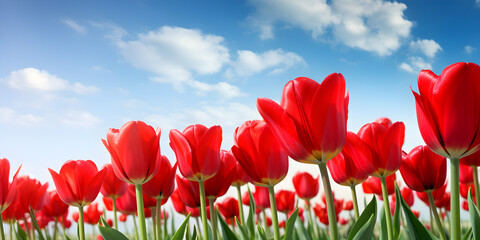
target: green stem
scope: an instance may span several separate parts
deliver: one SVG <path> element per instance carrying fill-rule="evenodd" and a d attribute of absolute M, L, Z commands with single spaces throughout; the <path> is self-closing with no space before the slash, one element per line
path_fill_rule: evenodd
<path fill-rule="evenodd" d="M 156 221 L 157 235 L 157 239 L 160 240 L 162 239 L 161 234 L 161 206 L 162 198 L 158 198 L 160 199 L 157 199 L 156 208 Z"/>
<path fill-rule="evenodd" d="M 480 193 L 479 188 L 478 171 L 477 166 L 471 166 L 472 168 L 473 176 L 474 180 L 475 194 L 477 206 L 478 208 L 480 205 Z"/>
<path fill-rule="evenodd" d="M 381 176 L 383 177 L 380 177 L 384 204 L 385 215 L 386 219 L 387 227 L 388 238 L 389 240 L 393 240 L 393 233 L 392 220 L 389 203 L 388 195 L 388 191 L 385 177 Z"/>
<path fill-rule="evenodd" d="M 266 208 L 262 209 L 262 211 L 264 218 L 263 220 L 264 224 L 264 228 L 267 236 L 269 236 L 271 234 L 270 229 L 268 225 L 267 217 L 265 209 Z"/>
<path fill-rule="evenodd" d="M 337 240 L 339 239 L 338 232 L 336 215 L 331 186 L 328 173 L 326 165 L 327 164 L 323 162 L 319 164 L 319 166 L 323 184 L 326 201 L 328 217 L 329 222 L 330 236 L 332 240 Z"/>
<path fill-rule="evenodd" d="M 85 236 L 84 221 L 84 211 L 83 206 L 80 206 L 79 209 L 78 229 L 79 233 L 78 231 L 79 240 L 85 240 Z"/>
<path fill-rule="evenodd" d="M 13 240 L 13 234 L 14 228 L 12 220 L 9 224 L 10 228 L 9 237 L 10 235 L 10 240 Z M 2 223 L 2 229 L 3 227 L 3 219 L 0 219 L 0 223 Z"/>
<path fill-rule="evenodd" d="M 136 185 L 135 186 L 136 192 L 137 208 L 137 212 L 139 225 L 139 229 L 140 239 L 143 240 L 147 240 L 147 236 L 145 218 L 144 208 L 143 197 L 142 184 L 138 184 Z"/>
<path fill-rule="evenodd" d="M 436 232 L 434 230 L 433 217 L 434 219 L 433 215 L 432 208 L 429 208 L 430 212 L 429 210 L 430 220 L 430 229 L 432 233 Z"/>
<path fill-rule="evenodd" d="M 159 240 L 158 236 L 157 235 L 157 227 L 156 222 L 159 220 L 155 217 L 157 216 L 156 211 L 156 207 L 152 207 L 151 209 L 150 207 L 150 210 L 152 214 L 152 224 L 153 234 L 154 240 Z"/>
<path fill-rule="evenodd" d="M 239 186 L 236 187 L 237 189 L 238 203 L 239 207 L 240 217 L 240 221 L 242 225 L 245 225 L 245 220 L 243 208 L 241 192 L 241 187 Z"/>
<path fill-rule="evenodd" d="M 276 202 L 275 197 L 274 186 L 268 186 L 269 196 L 270 200 L 270 204 L 272 216 L 272 221 L 274 232 L 274 240 L 279 240 L 280 238 L 280 234 L 278 220 L 278 216 Z"/>
<path fill-rule="evenodd" d="M 213 239 L 216 240 L 218 239 L 217 228 L 217 223 L 216 214 L 214 206 L 214 197 L 210 197 L 207 199 L 209 199 L 210 217 L 211 224 L 212 228 L 213 235 Z"/>
<path fill-rule="evenodd" d="M 428 198 L 430 207 L 434 217 L 437 227 L 439 234 L 442 240 L 446 240 L 445 232 L 441 222 L 438 214 L 433 196 L 431 191 L 427 191 Z"/>
<path fill-rule="evenodd" d="M 132 215 L 133 219 L 134 227 L 135 235 L 137 240 L 139 239 L 139 236 L 137 224 L 135 217 L 135 214 Z"/>
<path fill-rule="evenodd" d="M 317 239 L 318 234 L 318 230 L 315 225 L 316 225 L 313 220 L 312 216 L 310 200 L 306 200 L 306 206 L 308 214 L 309 222 L 310 226 L 312 227 L 314 236 L 312 237 L 315 239 Z"/>
<path fill-rule="evenodd" d="M 202 205 L 199 207 L 201 207 L 200 211 L 201 213 L 203 232 L 203 239 L 206 240 L 208 239 L 208 225 L 207 221 L 206 204 L 205 194 L 204 181 L 202 180 L 203 181 L 199 181 L 200 203 Z"/>
<path fill-rule="evenodd" d="M 116 198 L 114 197 L 112 198 L 113 206 L 114 222 L 114 227 L 117 231 L 118 230 L 118 226 L 117 213 Z"/>
<path fill-rule="evenodd" d="M 452 213 L 451 222 L 451 239 L 461 239 L 460 218 L 460 213 L 459 190 L 459 159 L 453 158 L 450 161 L 451 173 L 450 178 L 451 202 L 451 215 Z"/>
<path fill-rule="evenodd" d="M 55 240 L 57 239 L 57 233 L 58 231 L 57 227 L 58 223 L 58 219 L 59 218 L 55 217 L 54 225 L 54 229 L 53 238 Z"/>
<path fill-rule="evenodd" d="M 196 219 L 196 223 L 198 231 L 197 229 L 198 232 L 198 235 L 202 235 L 202 233 L 198 217 L 194 218 Z"/>
<path fill-rule="evenodd" d="M 359 216 L 359 211 L 357 197 L 356 191 L 356 187 L 357 186 L 354 185 L 350 186 L 351 190 L 353 206 L 354 206 L 355 220 L 356 221 L 358 220 Z"/>
<path fill-rule="evenodd" d="M 3 218 L 4 217 L 0 216 L 0 225 L 1 239 L 4 240 L 5 240 L 4 228 L 3 223 Z"/>

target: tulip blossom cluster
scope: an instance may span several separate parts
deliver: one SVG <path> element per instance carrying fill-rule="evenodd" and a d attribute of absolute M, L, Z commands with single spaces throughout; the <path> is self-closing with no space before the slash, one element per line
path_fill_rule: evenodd
<path fill-rule="evenodd" d="M 428 70 L 422 70 L 418 76 L 418 93 L 412 90 L 415 101 L 418 125 L 425 145 L 416 146 L 407 153 L 402 150 L 405 138 L 405 123 L 382 117 L 363 125 L 357 132 L 347 131 L 349 96 L 344 75 L 334 72 L 320 82 L 302 76 L 290 81 L 284 86 L 280 103 L 261 97 L 257 99 L 257 109 L 263 119 L 247 120 L 237 127 L 233 136 L 233 145 L 222 149 L 223 131 L 220 125 L 208 126 L 196 124 L 185 127 L 183 131 L 172 129 L 168 133 L 169 146 L 176 157 L 170 159 L 163 155 L 160 146 L 161 130 L 141 121 L 128 121 L 120 129 L 110 128 L 102 141 L 111 160 L 101 168 L 92 160 L 67 160 L 58 171 L 48 168 L 55 186 L 50 186 L 30 176 L 19 176 L 20 167 L 11 178 L 10 160 L 0 158 L 0 185 L 1 239 L 5 239 L 3 221 L 11 226 L 10 235 L 23 229 L 29 239 L 57 239 L 61 227 L 65 236 L 71 223 L 69 216 L 78 224 L 77 236 L 81 240 L 86 240 L 84 222 L 100 229 L 101 235 L 93 238 L 110 240 L 120 235 L 118 223 L 133 219 L 135 230 L 131 235 L 140 240 L 153 239 L 158 240 L 185 235 L 188 240 L 193 234 L 215 240 L 227 235 L 233 239 L 238 236 L 247 239 L 257 236 L 277 240 L 284 236 L 291 236 L 294 224 L 303 224 L 303 229 L 295 234 L 308 234 L 305 239 L 339 239 L 343 230 L 355 229 L 349 239 L 374 235 L 377 197 L 383 201 L 381 236 L 390 240 L 399 239 L 399 214 L 415 225 L 415 231 L 408 230 L 414 237 L 436 235 L 443 240 L 447 239 L 444 229 L 451 231 L 450 239 L 462 239 L 459 219 L 460 196 L 464 199 L 462 207 L 474 217 L 479 214 L 473 201 L 480 203 L 478 168 L 480 163 L 480 66 L 473 63 L 457 63 L 445 68 L 439 76 Z M 318 174 L 299 170 L 292 179 L 293 189 L 278 189 L 279 183 L 285 180 L 289 170 L 289 158 L 302 163 L 318 165 Z M 417 197 L 430 208 L 432 222 L 437 230 L 430 233 L 418 220 L 419 212 L 411 209 Z M 164 206 L 170 199 L 175 211 L 186 218 L 177 233 L 168 231 L 167 223 L 172 217 Z M 336 198 L 331 188 L 330 177 L 338 184 L 351 189 L 351 199 Z M 367 194 L 376 195 L 362 212 L 358 206 L 357 185 Z M 232 185 L 238 196 L 225 196 Z M 451 178 L 447 179 L 447 157 L 450 163 Z M 452 216 L 447 229 L 443 220 L 445 216 Z M 190 218 L 196 219 L 196 227 L 190 227 Z M 148 218 L 152 218 L 152 227 L 146 227 Z M 53 236 L 43 237 L 52 228 Z M 319 192 L 321 180 L 324 188 Z M 70 206 L 78 210 L 71 211 Z"/>

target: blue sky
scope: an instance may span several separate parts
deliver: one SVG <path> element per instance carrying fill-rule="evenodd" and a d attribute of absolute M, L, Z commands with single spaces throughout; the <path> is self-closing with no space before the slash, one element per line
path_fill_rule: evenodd
<path fill-rule="evenodd" d="M 326 2 L 322 0 L 263 0 L 233 1 L 124 1 L 120 4 L 116 1 L 0 1 L 0 119 L 0 157 L 8 158 L 14 167 L 23 164 L 21 173 L 33 175 L 44 181 L 51 181 L 47 167 L 58 170 L 63 162 L 69 159 L 92 159 L 100 166 L 109 161 L 109 155 L 100 141 L 111 127 L 118 128 L 130 120 L 141 120 L 162 128 L 162 150 L 173 162 L 175 158 L 168 146 L 168 131 L 173 128 L 181 130 L 190 124 L 221 125 L 224 130 L 224 148 L 230 148 L 234 129 L 246 120 L 259 118 L 255 105 L 257 96 L 279 100 L 285 82 L 304 75 L 320 82 L 330 73 L 341 72 L 345 77 L 350 94 L 348 129 L 356 132 L 364 124 L 383 116 L 406 123 L 405 151 L 423 143 L 416 124 L 415 107 L 410 87 L 416 90 L 416 76 L 421 69 L 431 69 L 439 75 L 444 67 L 459 61 L 480 63 L 480 32 L 477 28 L 480 21 L 480 4 L 479 0 L 433 1 L 332 0 Z M 291 162 L 291 174 L 307 166 Z"/>

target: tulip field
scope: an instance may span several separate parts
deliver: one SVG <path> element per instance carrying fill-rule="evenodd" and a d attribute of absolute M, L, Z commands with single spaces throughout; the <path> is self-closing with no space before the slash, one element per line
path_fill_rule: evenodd
<path fill-rule="evenodd" d="M 477 167 L 480 163 L 480 66 L 474 63 L 459 62 L 448 66 L 438 75 L 429 70 L 422 70 L 418 75 L 418 93 L 412 90 L 420 133 L 425 143 L 407 152 L 402 150 L 405 138 L 405 124 L 385 116 L 365 125 L 356 133 L 347 130 L 349 102 L 348 83 L 340 73 L 332 73 L 320 82 L 301 76 L 284 85 L 280 103 L 257 95 L 257 109 L 262 119 L 246 121 L 235 129 L 234 145 L 227 149 L 221 149 L 223 137 L 222 127 L 196 124 L 162 133 L 161 126 L 151 126 L 142 121 L 129 121 L 118 129 L 110 128 L 102 142 L 112 161 L 101 167 L 91 160 L 71 160 L 64 162 L 60 169 L 48 168 L 54 187 L 22 174 L 22 167 L 11 169 L 11 159 L 0 159 L 0 183 L 1 239 L 33 239 L 42 240 L 75 239 L 138 240 L 193 239 L 265 240 L 364 239 L 396 240 L 401 239 L 480 239 L 480 193 Z M 291 179 L 285 178 L 289 170 L 289 161 L 298 161 L 308 168 L 318 169 L 319 178 L 301 170 Z M 176 159 L 169 159 L 163 155 L 160 146 L 160 138 L 168 138 Z M 410 209 L 414 202 L 420 200 L 428 206 L 430 214 L 420 221 L 418 209 Z M 351 197 L 343 199 L 335 196 L 331 186 L 331 180 L 343 186 L 344 191 L 351 193 Z M 277 187 L 281 181 L 292 181 L 294 189 L 288 190 Z M 460 221 L 460 211 L 469 211 L 470 221 Z M 358 197 L 357 190 L 373 197 L 368 201 Z M 232 188 L 236 196 L 222 197 Z M 174 208 L 163 206 L 170 201 Z M 451 173 L 447 179 L 447 164 Z"/>

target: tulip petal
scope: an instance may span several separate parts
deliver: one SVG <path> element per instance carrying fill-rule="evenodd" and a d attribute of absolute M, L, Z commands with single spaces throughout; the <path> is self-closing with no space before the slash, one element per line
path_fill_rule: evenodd
<path fill-rule="evenodd" d="M 97 197 L 103 182 L 106 176 L 107 170 L 105 168 L 97 172 L 90 181 L 85 185 L 88 186 L 84 189 L 83 196 L 83 204 L 87 205 L 95 200 L 96 196 Z"/>
<path fill-rule="evenodd" d="M 301 162 L 312 163 L 319 163 L 305 148 L 299 138 L 296 127 L 293 120 L 288 116 L 283 108 L 275 102 L 267 98 L 257 98 L 257 108 L 259 112 L 270 127 L 272 131 L 275 135 L 277 139 L 282 145 L 289 153 L 290 157 L 296 160 Z"/>
<path fill-rule="evenodd" d="M 111 156 L 112 166 L 114 173 L 118 178 L 125 182 L 132 183 L 132 182 L 128 177 L 122 167 L 122 165 L 114 149 L 110 147 L 105 139 L 102 139 L 102 141 L 105 146 L 109 152 Z"/>
<path fill-rule="evenodd" d="M 203 181 L 215 175 L 220 167 L 220 150 L 222 139 L 222 128 L 219 126 L 213 126 L 206 131 L 204 133 L 199 140 L 196 151 L 196 156 L 202 177 Z"/>
<path fill-rule="evenodd" d="M 194 178 L 195 174 L 191 166 L 192 162 L 192 150 L 189 143 L 182 133 L 175 129 L 172 129 L 169 134 L 170 142 L 170 146 L 175 153 L 180 172 L 184 177 L 189 178 Z"/>
<path fill-rule="evenodd" d="M 401 164 L 402 156 L 402 151 L 401 149 L 404 141 L 405 131 L 405 125 L 401 122 L 394 122 L 388 129 L 383 137 L 383 139 L 380 151 L 380 156 L 381 160 L 386 161 L 382 165 L 386 172 L 386 176 L 387 176 L 399 169 Z"/>
<path fill-rule="evenodd" d="M 62 176 L 50 168 L 48 169 L 51 175 L 58 193 L 63 202 L 69 205 L 76 206 L 78 207 L 79 205 L 76 201 L 77 197 L 73 195 L 71 190 L 69 186 L 65 181 Z"/>

